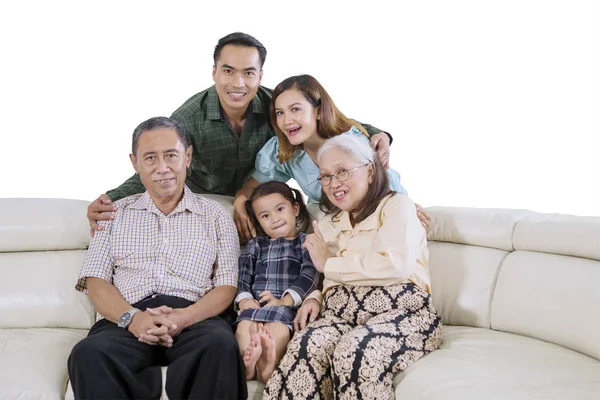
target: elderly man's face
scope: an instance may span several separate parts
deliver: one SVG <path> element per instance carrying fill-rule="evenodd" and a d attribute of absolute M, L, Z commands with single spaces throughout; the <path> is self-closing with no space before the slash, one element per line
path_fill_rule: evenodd
<path fill-rule="evenodd" d="M 135 155 L 129 155 L 136 171 L 140 176 L 142 183 L 154 201 L 163 202 L 168 201 L 175 197 L 181 196 L 185 182 L 186 174 L 186 168 L 190 166 L 192 149 L 190 145 L 186 151 L 175 129 L 163 128 L 143 132 L 139 138 L 138 147 Z"/>

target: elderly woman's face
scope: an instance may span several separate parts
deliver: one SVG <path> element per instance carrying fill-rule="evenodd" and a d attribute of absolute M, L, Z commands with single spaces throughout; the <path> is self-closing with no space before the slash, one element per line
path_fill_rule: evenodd
<path fill-rule="evenodd" d="M 366 162 L 362 163 L 357 161 L 348 153 L 333 148 L 323 153 L 319 161 L 321 181 L 325 193 L 331 202 L 342 210 L 356 214 L 360 211 L 358 208 L 367 194 L 368 188 L 372 180 L 372 174 L 373 164 Z"/>

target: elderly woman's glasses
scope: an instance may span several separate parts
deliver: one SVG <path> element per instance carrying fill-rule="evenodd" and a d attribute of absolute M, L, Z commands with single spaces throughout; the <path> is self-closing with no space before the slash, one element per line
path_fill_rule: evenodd
<path fill-rule="evenodd" d="M 356 167 L 349 170 L 342 169 L 337 172 L 333 175 L 329 174 L 320 175 L 317 179 L 321 184 L 323 186 L 328 186 L 332 183 L 332 179 L 335 177 L 339 183 L 347 181 L 350 178 L 351 172 L 368 165 L 371 163 L 367 163 Z"/>

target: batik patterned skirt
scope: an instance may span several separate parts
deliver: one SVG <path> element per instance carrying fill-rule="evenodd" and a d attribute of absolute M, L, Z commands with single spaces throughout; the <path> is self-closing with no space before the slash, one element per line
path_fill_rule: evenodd
<path fill-rule="evenodd" d="M 326 292 L 319 318 L 293 337 L 282 360 L 265 387 L 262 399 L 395 399 L 392 383 L 394 375 L 441 345 L 443 335 L 441 319 L 434 309 L 430 295 L 413 284 L 409 283 L 382 287 L 358 287 L 339 285 Z"/>

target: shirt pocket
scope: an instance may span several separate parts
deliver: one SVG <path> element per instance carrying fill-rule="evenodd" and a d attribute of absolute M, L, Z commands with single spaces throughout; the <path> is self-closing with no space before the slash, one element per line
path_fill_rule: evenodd
<path fill-rule="evenodd" d="M 139 270 L 145 268 L 157 261 L 159 241 L 157 237 L 153 236 L 150 227 L 140 225 L 139 229 L 120 229 L 113 232 L 112 241 L 112 254 L 114 258 L 115 266 L 118 268 Z"/>
<path fill-rule="evenodd" d="M 216 243 L 213 244 L 212 241 L 205 237 L 204 239 L 186 239 L 177 261 L 170 264 L 168 268 L 170 274 L 176 276 L 181 279 L 194 285 L 199 286 L 209 285 L 213 275 L 214 267 L 217 258 Z"/>
<path fill-rule="evenodd" d="M 154 268 L 154 267 L 158 262 L 158 249 L 148 248 L 130 248 L 128 249 L 118 250 L 114 252 L 114 258 L 116 270 L 118 269 L 135 271 L 144 275 L 149 275 Z"/>

